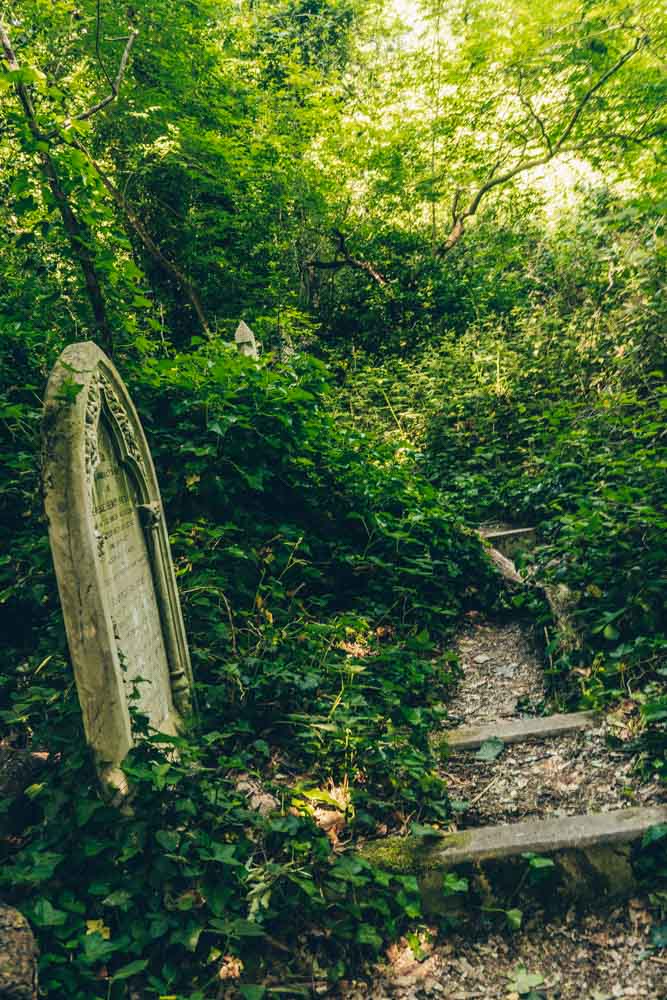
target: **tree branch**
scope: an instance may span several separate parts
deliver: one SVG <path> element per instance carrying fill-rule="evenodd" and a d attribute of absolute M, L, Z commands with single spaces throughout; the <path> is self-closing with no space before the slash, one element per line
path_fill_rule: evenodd
<path fill-rule="evenodd" d="M 53 129 L 41 136 L 43 140 L 47 141 L 57 136 L 62 128 L 66 128 L 74 121 L 84 121 L 89 119 L 111 103 L 118 97 L 132 47 L 138 35 L 137 29 L 132 29 L 127 39 L 126 45 L 121 58 L 118 71 L 114 80 L 110 81 L 111 92 L 105 97 L 93 105 L 85 111 L 66 119 L 62 126 Z"/>
<path fill-rule="evenodd" d="M 567 142 L 586 107 L 595 94 L 635 55 L 649 42 L 646 35 L 636 38 L 634 45 L 620 56 L 615 63 L 592 84 L 583 96 L 570 116 L 559 138 L 554 142 L 548 140 L 547 153 L 522 160 L 512 168 L 499 175 L 493 176 L 483 183 L 472 197 L 467 207 L 460 213 L 454 211 L 454 220 L 449 233 L 438 249 L 438 255 L 442 256 L 456 245 L 465 231 L 466 220 L 475 215 L 483 199 L 491 190 L 506 184 L 516 176 L 533 168 L 546 165 L 561 152 L 567 151 Z M 599 140 L 596 135 L 590 142 Z"/>
<path fill-rule="evenodd" d="M 535 110 L 529 98 L 524 96 L 519 90 L 518 97 L 522 105 L 529 113 L 538 126 L 544 142 L 550 154 L 552 154 L 553 150 L 552 143 L 541 118 Z"/>
<path fill-rule="evenodd" d="M 41 149 L 38 154 L 42 169 L 59 210 L 65 231 L 69 240 L 72 255 L 81 268 L 99 340 L 108 353 L 113 354 L 113 334 L 107 317 L 105 300 L 91 245 L 91 236 L 87 226 L 77 216 L 67 195 L 60 182 L 56 162 L 47 150 Z M 15 87 L 31 134 L 37 139 L 42 139 L 29 89 L 21 82 L 16 82 Z M 12 71 L 18 71 L 20 67 L 4 24 L 0 20 L 0 43 L 6 61 Z"/>
<path fill-rule="evenodd" d="M 117 206 L 128 221 L 144 247 L 167 275 L 182 289 L 192 306 L 204 332 L 210 336 L 211 330 L 198 292 L 179 267 L 164 255 L 151 236 L 146 227 L 123 194 L 83 144 L 76 140 L 71 140 L 72 145 L 83 153 L 95 170 L 102 184 Z"/>
<path fill-rule="evenodd" d="M 346 238 L 339 229 L 334 229 L 332 234 L 336 237 L 338 244 L 338 251 L 344 259 L 335 259 L 331 261 L 323 261 L 316 259 L 312 259 L 305 262 L 306 267 L 324 270 L 338 270 L 345 267 L 350 267 L 366 273 L 378 284 L 383 287 L 388 284 L 386 277 L 379 272 L 371 263 L 352 256 L 347 249 Z"/>
<path fill-rule="evenodd" d="M 555 143 L 553 155 L 562 147 L 569 137 L 584 109 L 596 92 L 600 90 L 623 66 L 630 59 L 647 44 L 647 36 L 642 36 L 636 39 L 635 44 L 620 57 L 598 80 L 595 84 L 590 87 L 571 116 L 569 121 L 557 142 Z"/>

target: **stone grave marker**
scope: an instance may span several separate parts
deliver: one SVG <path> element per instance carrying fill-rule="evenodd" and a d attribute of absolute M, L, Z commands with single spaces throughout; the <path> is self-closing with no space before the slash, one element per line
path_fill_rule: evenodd
<path fill-rule="evenodd" d="M 235 333 L 235 341 L 238 351 L 245 356 L 258 360 L 258 345 L 254 334 L 244 321 L 240 321 Z"/>
<path fill-rule="evenodd" d="M 192 678 L 188 650 L 160 494 L 151 455 L 137 412 L 114 365 L 93 342 L 72 344 L 60 355 L 47 385 L 43 432 L 43 483 L 50 542 L 87 741 L 93 748 L 103 782 L 123 794 L 128 788 L 119 765 L 133 744 L 130 704 L 147 716 L 153 729 L 173 736 L 189 713 Z"/>

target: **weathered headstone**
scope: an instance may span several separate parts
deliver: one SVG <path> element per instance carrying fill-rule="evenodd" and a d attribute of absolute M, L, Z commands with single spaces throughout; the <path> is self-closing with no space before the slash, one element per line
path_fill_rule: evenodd
<path fill-rule="evenodd" d="M 45 503 L 53 559 L 87 740 L 94 751 L 103 781 L 122 792 L 127 788 L 119 765 L 134 743 L 130 706 L 135 705 L 155 730 L 174 736 L 190 709 L 191 667 L 159 489 L 149 448 L 138 415 L 114 365 L 95 344 L 88 342 L 68 346 L 55 365 L 47 387 L 43 436 L 43 466 Z"/>
<path fill-rule="evenodd" d="M 254 334 L 244 321 L 240 321 L 235 333 L 235 342 L 240 353 L 250 358 L 258 359 L 258 345 Z"/>

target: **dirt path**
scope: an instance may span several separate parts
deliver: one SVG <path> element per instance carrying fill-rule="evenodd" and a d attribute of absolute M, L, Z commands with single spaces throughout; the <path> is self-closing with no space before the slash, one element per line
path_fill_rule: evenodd
<path fill-rule="evenodd" d="M 656 805 L 667 799 L 667 789 L 656 782 L 643 784 L 636 768 L 636 761 L 628 752 L 610 750 L 607 742 L 608 724 L 603 720 L 599 728 L 546 740 L 533 740 L 505 746 L 495 760 L 483 761 L 474 753 L 455 754 L 446 761 L 441 771 L 448 782 L 451 798 L 461 802 L 475 802 L 473 807 L 459 813 L 458 827 L 482 826 L 525 819 L 599 812 L 640 805 Z M 450 726 L 486 722 L 497 719 L 542 714 L 546 697 L 543 667 L 528 630 L 517 623 L 503 624 L 485 623 L 468 626 L 458 639 L 457 648 L 464 674 L 449 708 Z"/>
<path fill-rule="evenodd" d="M 604 913 L 577 914 L 575 909 L 548 923 L 538 910 L 521 932 L 479 933 L 475 936 L 454 934 L 433 944 L 424 939 L 423 958 L 419 961 L 408 944 L 403 941 L 390 950 L 386 965 L 370 985 L 365 983 L 348 984 L 340 994 L 346 1000 L 425 1000 L 431 998 L 451 1000 L 526 1000 L 528 993 L 518 991 L 528 985 L 530 975 L 535 986 L 529 1000 L 615 1000 L 620 997 L 641 1000 L 667 1000 L 667 959 L 650 948 L 655 916 L 645 898 L 634 898 Z"/>
<path fill-rule="evenodd" d="M 474 927 L 445 933 L 424 927 L 418 956 L 405 940 L 390 948 L 370 983 L 346 983 L 338 995 L 346 1000 L 363 1000 L 439 998 L 445 1000 L 615 1000 L 619 998 L 667 1000 L 667 951 L 654 946 L 667 937 L 666 913 L 660 913 L 659 900 L 640 895 L 597 912 L 572 909 L 550 917 L 536 902 L 525 909 L 521 930 L 498 929 L 498 921 L 485 927 L 483 916 Z M 495 760 L 482 760 L 472 750 L 451 755 L 441 766 L 456 806 L 458 828 L 516 822 L 520 819 L 606 811 L 626 806 L 655 804 L 665 800 L 665 789 L 654 783 L 643 785 L 630 755 L 608 749 L 606 722 L 596 728 L 547 740 L 536 740 L 503 746 Z M 464 673 L 448 711 L 450 727 L 544 713 L 545 697 L 543 666 L 527 632 L 519 623 L 478 622 L 467 626 L 456 644 Z"/>
<path fill-rule="evenodd" d="M 501 624 L 482 622 L 468 625 L 458 638 L 456 647 L 464 674 L 448 709 L 451 727 L 465 723 L 481 723 L 523 714 L 539 714 L 538 710 L 545 698 L 542 666 L 527 630 L 517 623 Z"/>

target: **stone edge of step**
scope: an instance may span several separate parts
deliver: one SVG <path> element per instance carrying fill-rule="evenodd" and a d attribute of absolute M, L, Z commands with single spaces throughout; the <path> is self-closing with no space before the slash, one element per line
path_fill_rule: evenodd
<path fill-rule="evenodd" d="M 505 743 L 515 743 L 530 739 L 546 739 L 597 727 L 603 722 L 603 716 L 593 711 L 583 711 L 572 713 L 562 713 L 541 717 L 499 719 L 492 722 L 469 726 L 462 726 L 446 732 L 432 734 L 432 746 L 446 746 L 455 752 L 479 748 L 487 740 L 493 738 L 501 739 Z"/>
<path fill-rule="evenodd" d="M 660 806 L 634 807 L 601 813 L 523 821 L 516 823 L 473 828 L 448 834 L 434 841 L 417 838 L 393 836 L 366 844 L 360 852 L 369 862 L 392 871 L 408 874 L 416 874 L 439 870 L 445 871 L 461 865 L 503 860 L 528 852 L 546 854 L 630 843 L 640 838 L 652 827 L 667 822 L 667 805 Z"/>
<path fill-rule="evenodd" d="M 505 539 L 509 540 L 514 537 L 523 537 L 536 534 L 536 527 L 531 527 L 504 529 L 485 528 L 483 525 L 478 530 L 479 534 L 487 540 L 498 539 Z"/>

